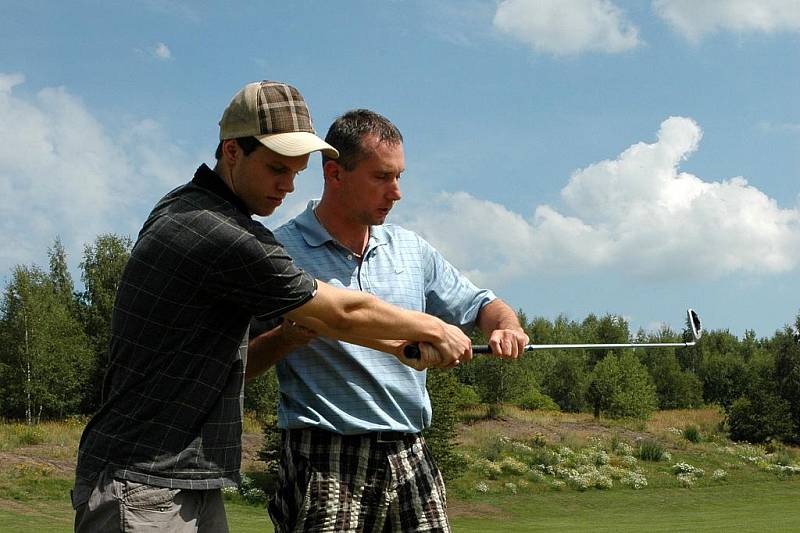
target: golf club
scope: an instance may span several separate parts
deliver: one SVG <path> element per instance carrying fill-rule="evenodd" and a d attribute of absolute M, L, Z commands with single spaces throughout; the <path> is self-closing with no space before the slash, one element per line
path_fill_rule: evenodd
<path fill-rule="evenodd" d="M 537 350 L 560 349 L 605 349 L 646 347 L 655 348 L 678 347 L 690 347 L 695 345 L 698 340 L 702 337 L 702 326 L 700 318 L 694 310 L 688 309 L 687 314 L 692 340 L 685 342 L 639 343 L 588 344 L 530 344 L 525 346 L 524 352 Z M 410 344 L 404 347 L 404 356 L 410 359 L 419 359 L 421 356 L 418 344 Z M 492 353 L 489 345 L 473 345 L 472 350 L 473 354 L 487 354 Z"/>

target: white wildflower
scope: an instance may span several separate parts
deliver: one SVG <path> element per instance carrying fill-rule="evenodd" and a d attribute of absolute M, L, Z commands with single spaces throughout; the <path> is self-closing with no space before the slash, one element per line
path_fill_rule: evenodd
<path fill-rule="evenodd" d="M 615 447 L 613 451 L 619 455 L 624 456 L 631 456 L 634 452 L 634 448 L 629 444 L 625 442 L 618 442 Z"/>
<path fill-rule="evenodd" d="M 506 457 L 498 464 L 503 472 L 520 475 L 527 473 L 529 469 L 527 465 L 517 459 L 510 457 Z"/>
<path fill-rule="evenodd" d="M 713 480 L 721 480 L 726 478 L 728 474 L 725 470 L 721 469 L 715 469 L 712 474 L 712 476 L 711 476 Z"/>
<path fill-rule="evenodd" d="M 628 472 L 621 478 L 620 482 L 624 485 L 629 486 L 637 490 L 641 489 L 647 486 L 647 479 L 643 474 L 635 472 Z"/>
<path fill-rule="evenodd" d="M 689 488 L 693 486 L 696 478 L 692 474 L 682 473 L 677 475 L 677 479 L 681 485 L 686 488 Z"/>

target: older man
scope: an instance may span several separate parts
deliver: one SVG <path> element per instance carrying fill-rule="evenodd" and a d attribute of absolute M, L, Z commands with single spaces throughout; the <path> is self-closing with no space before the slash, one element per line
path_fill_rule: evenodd
<path fill-rule="evenodd" d="M 449 531 L 444 483 L 420 433 L 431 422 L 431 405 L 426 389 L 426 374 L 403 365 L 396 359 L 376 357 L 371 349 L 320 336 L 276 362 L 280 388 L 279 425 L 284 430 L 280 485 L 269 509 L 276 531 Z M 395 305 L 435 315 L 464 329 L 476 325 L 488 334 L 493 352 L 506 357 L 517 357 L 528 340 L 513 310 L 490 291 L 475 287 L 419 235 L 384 221 L 395 203 L 401 199 L 399 180 L 404 168 L 403 138 L 397 128 L 385 117 L 367 110 L 354 110 L 335 120 L 325 139 L 341 153 L 337 160 L 323 155 L 324 189 L 322 200 L 311 202 L 304 212 L 274 232 L 300 267 L 331 284 L 374 294 Z M 278 359 L 282 352 L 274 351 L 273 358 Z"/>

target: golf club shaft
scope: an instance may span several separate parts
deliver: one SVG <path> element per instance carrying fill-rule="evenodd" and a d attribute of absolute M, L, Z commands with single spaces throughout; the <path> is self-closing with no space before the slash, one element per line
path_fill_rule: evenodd
<path fill-rule="evenodd" d="M 678 342 L 674 343 L 635 343 L 613 344 L 529 344 L 524 347 L 525 352 L 537 350 L 562 349 L 605 349 L 626 348 L 649 347 L 655 348 L 674 347 L 687 347 L 694 346 L 696 342 Z M 473 354 L 488 354 L 492 352 L 488 345 L 473 345 L 472 350 Z"/>
<path fill-rule="evenodd" d="M 578 349 L 605 349 L 628 348 L 643 348 L 690 347 L 696 344 L 693 340 L 689 342 L 663 343 L 635 343 L 613 344 L 529 344 L 524 347 L 524 352 L 539 350 Z M 421 356 L 418 344 L 409 344 L 404 347 L 404 356 L 410 359 L 419 359 Z M 472 345 L 472 354 L 488 354 L 493 353 L 488 345 Z"/>

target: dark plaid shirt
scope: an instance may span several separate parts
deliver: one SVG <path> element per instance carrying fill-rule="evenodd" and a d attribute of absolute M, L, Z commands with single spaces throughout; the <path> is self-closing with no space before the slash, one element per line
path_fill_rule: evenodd
<path fill-rule="evenodd" d="M 85 429 L 78 453 L 77 487 L 89 485 L 101 470 L 109 468 L 113 476 L 152 485 L 189 489 L 211 489 L 238 483 L 241 454 L 241 421 L 247 328 L 252 316 L 276 317 L 305 303 L 315 294 L 315 279 L 297 268 L 269 230 L 251 219 L 247 209 L 214 172 L 203 164 L 191 182 L 167 194 L 155 207 L 141 230 L 121 280 L 113 312 L 110 366 L 104 384 L 104 404 Z"/>

